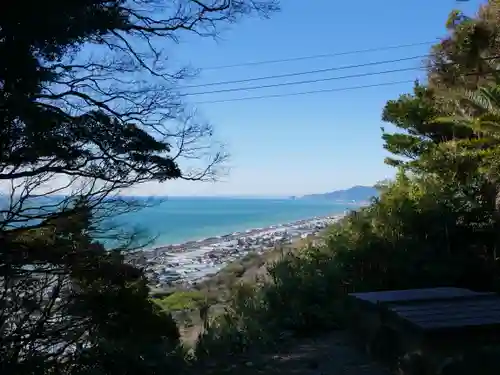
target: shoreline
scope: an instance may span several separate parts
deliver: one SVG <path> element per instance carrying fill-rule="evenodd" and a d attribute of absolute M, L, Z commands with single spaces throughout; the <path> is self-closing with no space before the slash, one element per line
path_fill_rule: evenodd
<path fill-rule="evenodd" d="M 306 216 L 288 221 L 279 221 L 271 222 L 271 224 L 265 224 L 249 227 L 242 227 L 245 229 L 237 229 L 230 233 L 221 229 L 219 233 L 202 236 L 190 236 L 184 239 L 173 241 L 164 240 L 159 244 L 152 244 L 143 248 L 131 251 L 131 253 L 162 251 L 180 252 L 185 250 L 191 246 L 198 246 L 199 243 L 206 243 L 208 244 L 220 241 L 224 238 L 228 238 L 232 236 L 243 235 L 253 231 L 257 232 L 271 228 L 282 226 L 303 221 L 308 221 L 317 218 L 331 217 L 341 215 L 339 216 L 344 216 L 349 212 L 353 210 L 352 206 L 357 209 L 369 204 L 369 201 L 350 201 L 334 200 L 334 204 L 341 204 L 343 207 L 342 211 L 333 213 L 328 213 L 311 216 Z M 314 201 L 318 201 L 320 199 L 313 199 Z M 225 197 L 220 199 L 226 199 Z"/>
<path fill-rule="evenodd" d="M 245 236 L 250 236 L 263 233 L 263 232 L 277 230 L 284 228 L 288 226 L 308 222 L 312 220 L 320 220 L 324 218 L 336 216 L 335 214 L 330 216 L 317 216 L 312 218 L 302 219 L 286 223 L 274 224 L 268 226 L 251 228 L 246 230 L 201 238 L 196 240 L 189 240 L 181 243 L 164 245 L 159 245 L 143 251 L 162 252 L 166 252 L 177 253 L 191 250 L 193 247 L 208 246 L 221 242 L 230 241 L 235 238 Z"/>
<path fill-rule="evenodd" d="M 241 230 L 230 233 L 226 232 L 218 235 L 214 235 L 203 237 L 196 239 L 190 239 L 182 242 L 157 245 L 133 251 L 130 253 L 135 254 L 145 252 L 167 252 L 177 253 L 191 250 L 193 247 L 208 246 L 223 241 L 229 241 L 234 237 L 254 235 L 264 231 L 270 231 L 296 224 L 308 222 L 314 220 L 321 220 L 325 218 L 330 218 L 338 216 L 343 217 L 350 210 L 345 210 L 341 213 L 336 213 L 325 215 L 312 216 L 291 221 L 284 222 L 257 227 L 253 227 L 249 229 Z"/>
<path fill-rule="evenodd" d="M 320 216 L 257 228 L 196 240 L 189 241 L 179 244 L 166 245 L 134 252 L 126 256 L 128 262 L 143 268 L 152 288 L 163 289 L 185 284 L 189 285 L 203 280 L 215 274 L 230 263 L 250 253 L 261 254 L 268 250 L 280 245 L 290 244 L 299 239 L 314 235 L 345 216 L 346 210 L 342 213 L 338 213 L 327 216 Z"/>

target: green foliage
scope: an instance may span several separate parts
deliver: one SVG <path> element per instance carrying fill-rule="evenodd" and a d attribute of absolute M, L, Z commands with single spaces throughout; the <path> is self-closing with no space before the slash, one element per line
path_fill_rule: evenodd
<path fill-rule="evenodd" d="M 496 76 L 497 64 L 497 57 L 500 50 L 500 26 L 498 22 L 500 3 L 496 0 L 491 0 L 481 7 L 476 17 L 470 17 L 458 11 L 453 11 L 450 15 L 447 24 L 450 35 L 432 48 L 429 63 L 429 84 L 434 87 L 461 88 L 474 89 L 489 82 L 491 78 Z"/>
<path fill-rule="evenodd" d="M 384 148 L 396 156 L 403 157 L 403 161 L 407 167 L 418 169 L 420 157 L 424 155 L 431 155 L 438 144 L 449 142 L 453 140 L 470 139 L 474 134 L 472 129 L 466 125 L 442 121 L 438 119 L 443 114 L 444 100 L 437 95 L 435 90 L 416 83 L 413 94 L 402 95 L 396 100 L 389 100 L 383 110 L 382 119 L 396 126 L 400 131 L 393 134 L 384 133 L 381 138 L 385 141 Z M 393 165 L 402 165 L 399 159 L 388 158 L 387 163 Z"/>
<path fill-rule="evenodd" d="M 207 302 L 207 298 L 202 292 L 198 291 L 180 291 L 172 293 L 168 296 L 160 298 L 154 298 L 153 301 L 163 310 L 168 312 L 169 311 L 192 310 L 197 308 Z"/>
<path fill-rule="evenodd" d="M 92 242 L 87 233 L 90 211 L 77 208 L 74 216 L 52 219 L 35 229 L 2 233 L 2 280 L 9 284 L 8 298 L 3 299 L 2 307 L 7 317 L 2 323 L 6 339 L 1 346 L 1 366 L 6 373 L 31 373 L 37 361 L 43 358 L 41 372 L 107 374 L 117 371 L 121 374 L 146 373 L 155 373 L 160 369 L 178 369 L 182 362 L 182 357 L 177 354 L 179 343 L 179 332 L 171 316 L 159 310 L 148 298 L 149 289 L 141 271 L 123 262 L 119 253 L 105 251 L 103 247 Z M 37 350 L 25 357 L 21 354 L 32 345 L 35 334 L 37 342 Z M 51 348 L 71 346 L 73 350 L 59 353 Z M 16 258 L 9 254 L 8 249 L 18 249 Z"/>

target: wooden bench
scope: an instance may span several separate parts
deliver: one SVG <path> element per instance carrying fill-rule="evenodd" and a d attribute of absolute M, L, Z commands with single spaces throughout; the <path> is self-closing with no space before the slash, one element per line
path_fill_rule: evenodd
<path fill-rule="evenodd" d="M 464 288 L 440 288 L 418 289 L 348 294 L 347 307 L 354 322 L 353 329 L 358 332 L 374 354 L 386 354 L 388 361 L 409 353 L 417 353 L 427 360 L 429 369 L 435 369 L 444 359 L 481 346 L 500 342 L 500 297 L 493 293 L 478 293 Z"/>

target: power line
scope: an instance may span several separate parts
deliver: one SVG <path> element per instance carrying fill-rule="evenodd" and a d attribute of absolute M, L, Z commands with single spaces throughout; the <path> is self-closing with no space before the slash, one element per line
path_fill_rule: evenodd
<path fill-rule="evenodd" d="M 181 96 L 191 96 L 242 91 L 248 91 L 252 90 L 296 85 L 314 83 L 336 80 L 362 77 L 392 73 L 417 70 L 425 70 L 425 67 L 414 67 L 410 68 L 406 68 L 396 69 L 374 72 L 354 74 L 334 77 L 321 78 L 308 80 L 280 83 L 245 87 L 241 87 L 198 92 L 181 94 Z M 362 64 L 325 69 L 320 72 L 326 71 L 341 70 L 346 68 L 366 66 L 383 63 L 395 62 L 412 59 L 426 56 L 418 56 L 414 57 L 383 61 Z M 262 77 L 245 80 L 236 81 L 232 81 L 229 83 L 235 83 L 251 81 L 260 79 L 277 78 L 281 78 L 289 75 L 278 75 L 276 76 Z M 486 61 L 496 59 L 500 56 L 493 56 L 480 59 Z M 292 73 L 292 75 L 308 74 L 312 72 L 319 72 L 321 71 L 311 71 L 307 72 Z M 224 84 L 222 83 L 212 83 L 215 84 Z M 453 63 L 446 63 L 450 65 Z"/>
<path fill-rule="evenodd" d="M 415 56 L 396 59 L 377 61 L 359 64 L 351 65 L 347 65 L 329 68 L 314 70 L 290 73 L 278 75 L 274 75 L 257 77 L 245 79 L 228 81 L 213 82 L 202 84 L 191 85 L 179 87 L 179 89 L 186 89 L 219 85 L 223 85 L 241 83 L 251 82 L 270 79 L 284 78 L 304 75 L 328 72 L 356 68 L 386 64 L 412 60 L 418 59 L 422 59 L 430 55 L 418 55 L 420 56 Z"/>
<path fill-rule="evenodd" d="M 209 104 L 229 102 L 243 101 L 248 100 L 254 100 L 272 98 L 276 98 L 294 96 L 306 95 L 318 93 L 325 93 L 347 91 L 355 90 L 360 89 L 377 87 L 388 86 L 406 83 L 413 83 L 416 79 L 411 80 L 397 81 L 386 82 L 374 84 L 357 86 L 352 86 L 340 88 L 326 89 L 315 90 L 281 94 L 276 94 L 256 96 L 236 98 L 216 100 L 196 102 L 192 104 Z M 475 75 L 480 74 L 477 72 L 470 72 L 465 75 Z M 495 59 L 499 57 L 497 56 L 484 59 L 485 60 Z M 488 73 L 500 72 L 498 70 Z"/>
<path fill-rule="evenodd" d="M 243 63 L 233 64 L 229 65 L 209 66 L 200 69 L 205 70 L 215 70 L 247 66 L 252 66 L 297 61 L 330 57 L 342 56 L 356 54 L 372 52 L 382 51 L 412 47 L 433 44 L 437 41 L 426 41 L 428 42 L 423 42 L 390 46 L 356 50 L 347 51 L 335 53 L 312 55 L 295 57 L 283 59 L 270 60 L 258 61 Z"/>
<path fill-rule="evenodd" d="M 208 104 L 239 101 L 252 100 L 271 98 L 305 95 L 319 93 L 336 92 L 353 90 L 376 87 L 395 85 L 399 84 L 415 82 L 415 78 L 414 80 L 396 81 L 367 85 L 328 89 L 316 90 L 282 94 L 276 94 L 256 96 L 216 100 L 196 102 L 192 104 Z M 241 88 L 200 93 L 187 94 L 190 95 L 196 95 L 220 92 L 237 91 L 280 86 L 297 84 L 330 80 L 351 78 L 363 76 L 384 74 L 393 72 L 413 70 L 426 70 L 422 67 L 420 68 L 409 68 L 378 72 L 347 76 L 329 78 L 310 81 L 303 81 L 280 84 L 274 85 L 260 86 L 248 88 Z M 469 72 L 464 75 L 492 74 L 500 72 L 500 70 L 495 70 L 488 73 L 486 72 Z M 499 55 L 482 58 L 480 60 L 488 61 L 498 59 Z"/>
<path fill-rule="evenodd" d="M 414 68 L 409 68 L 395 69 L 383 71 L 357 74 L 334 77 L 322 78 L 312 80 L 308 80 L 292 82 L 279 83 L 275 84 L 263 85 L 247 87 L 241 87 L 229 89 L 216 90 L 210 91 L 190 93 L 182 94 L 182 96 L 191 96 L 209 94 L 232 92 L 243 91 L 247 91 L 259 89 L 278 87 L 288 86 L 321 82 L 344 79 L 364 77 L 384 74 L 395 73 L 399 72 L 421 70 L 425 68 L 420 67 Z"/>
<path fill-rule="evenodd" d="M 310 91 L 281 94 L 267 95 L 248 97 L 237 98 L 208 101 L 196 102 L 192 104 L 209 104 L 240 101 L 273 98 L 304 95 L 319 93 L 324 93 L 355 90 L 360 89 L 376 87 L 395 85 L 399 84 L 415 82 L 414 78 L 413 80 L 397 81 L 388 82 L 369 85 L 347 87 L 330 89 L 316 90 Z"/>

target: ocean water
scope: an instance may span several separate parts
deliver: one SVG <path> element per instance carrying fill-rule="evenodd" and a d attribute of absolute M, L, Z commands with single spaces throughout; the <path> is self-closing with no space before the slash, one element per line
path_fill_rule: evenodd
<path fill-rule="evenodd" d="M 126 229 L 139 229 L 146 232 L 148 237 L 155 237 L 155 241 L 149 247 L 156 247 L 170 244 L 174 244 L 242 231 L 254 228 L 258 228 L 320 216 L 341 214 L 347 210 L 354 209 L 353 205 L 341 204 L 325 200 L 288 199 L 206 198 L 175 198 L 168 198 L 168 199 L 139 211 L 126 214 L 114 219 L 114 223 L 119 225 Z"/>

